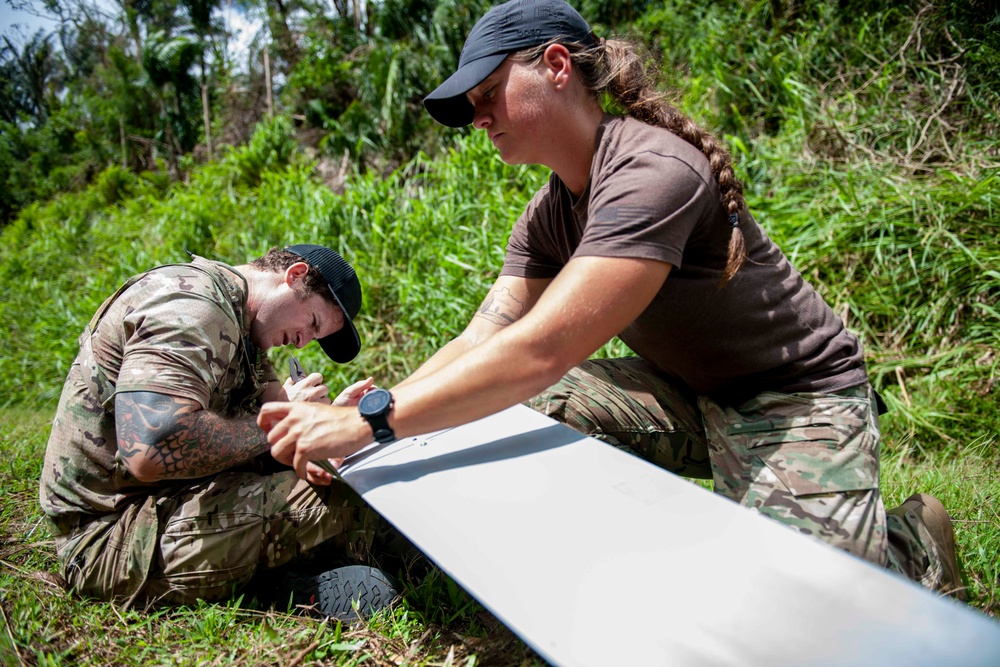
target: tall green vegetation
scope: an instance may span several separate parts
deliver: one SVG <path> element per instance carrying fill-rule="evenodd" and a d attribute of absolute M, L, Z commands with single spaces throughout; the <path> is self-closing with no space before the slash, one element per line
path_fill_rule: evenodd
<path fill-rule="evenodd" d="M 488 2 L 364 1 L 334 2 L 332 7 L 307 1 L 254 0 L 236 6 L 264 19 L 263 26 L 252 42 L 250 63 L 232 63 L 228 49 L 231 39 L 220 14 L 221 4 L 208 0 L 149 0 L 119 3 L 117 16 L 105 16 L 83 0 L 54 0 L 48 5 L 60 18 L 59 36 L 39 32 L 22 45 L 7 39 L 0 46 L 0 122 L 0 185 L 0 227 L 31 202 L 87 187 L 101 170 L 115 163 L 134 171 L 162 171 L 181 181 L 192 164 L 213 156 L 217 144 L 240 145 L 248 139 L 252 126 L 274 111 L 296 118 L 304 130 L 300 136 L 326 156 L 385 171 L 437 144 L 443 134 L 423 112 L 420 101 L 430 81 L 439 80 L 455 64 L 464 36 Z"/>
<path fill-rule="evenodd" d="M 431 82 L 442 80 L 455 67 L 465 35 L 490 2 L 430 2 L 390 0 L 373 9 L 363 30 L 358 30 L 351 17 L 318 17 L 307 22 L 300 45 L 301 57 L 289 73 L 285 103 L 290 109 L 300 109 L 309 125 L 324 132 L 317 144 L 324 153 L 337 157 L 347 155 L 356 165 L 394 166 L 423 150 L 433 149 L 443 132 L 424 112 L 421 101 Z"/>
<path fill-rule="evenodd" d="M 921 446 L 996 436 L 999 425 L 994 387 L 998 341 L 996 262 L 998 150 L 997 31 L 984 28 L 983 15 L 949 4 L 789 3 L 705 4 L 676 0 L 646 14 L 636 26 L 658 49 L 668 81 L 683 93 L 678 104 L 705 124 L 726 131 L 749 188 L 748 201 L 755 215 L 865 342 L 873 378 Z M 932 405 L 918 403 L 933 395 Z"/>
<path fill-rule="evenodd" d="M 366 369 L 386 379 L 399 379 L 457 331 L 485 293 L 500 264 L 508 226 L 542 178 L 541 170 L 509 167 L 497 159 L 489 142 L 478 136 L 459 137 L 446 157 L 433 161 L 421 155 L 385 179 L 373 173 L 350 175 L 341 195 L 331 191 L 315 176 L 314 163 L 302 158 L 287 118 L 261 125 L 251 142 L 211 165 L 193 172 L 186 186 L 164 188 L 156 178 L 137 178 L 119 168 L 108 169 L 86 191 L 27 208 L 3 233 L 0 249 L 0 285 L 10 289 L 0 309 L 0 333 L 10 344 L 0 363 L 0 385 L 8 402 L 52 400 L 61 388 L 61 381 L 76 346 L 75 338 L 99 302 L 129 275 L 160 263 L 188 261 L 187 251 L 240 264 L 264 252 L 268 247 L 295 242 L 322 242 L 340 250 L 358 269 L 366 289 L 361 332 L 368 337 L 362 361 L 334 376 L 339 383 Z M 302 357 L 332 372 L 310 349 Z M 18 381 L 26 376 L 36 379 L 31 384 Z"/>

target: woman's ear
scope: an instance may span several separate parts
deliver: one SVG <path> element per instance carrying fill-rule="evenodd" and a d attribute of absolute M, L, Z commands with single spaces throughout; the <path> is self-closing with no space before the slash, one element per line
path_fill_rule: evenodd
<path fill-rule="evenodd" d="M 568 50 L 564 45 L 556 43 L 549 45 L 543 53 L 542 62 L 546 69 L 547 74 L 556 86 L 557 89 L 563 89 L 568 86 L 571 78 L 572 70 L 572 64 L 571 55 Z"/>

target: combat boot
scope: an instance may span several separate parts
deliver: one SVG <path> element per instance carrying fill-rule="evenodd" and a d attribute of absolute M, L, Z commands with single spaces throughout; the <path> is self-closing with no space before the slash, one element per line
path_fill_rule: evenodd
<path fill-rule="evenodd" d="M 942 592 L 964 602 L 967 596 L 961 577 L 957 560 L 952 522 L 942 503 L 936 498 L 928 494 L 918 493 L 912 495 L 903 502 L 900 509 L 908 510 L 917 516 L 927 529 L 941 558 L 943 571 Z"/>
<path fill-rule="evenodd" d="M 311 574 L 288 570 L 277 578 L 273 601 L 280 603 L 290 602 L 293 607 L 312 613 L 347 622 L 370 618 L 377 612 L 388 607 L 401 596 L 401 586 L 394 577 L 379 569 L 362 565 L 349 565 Z"/>

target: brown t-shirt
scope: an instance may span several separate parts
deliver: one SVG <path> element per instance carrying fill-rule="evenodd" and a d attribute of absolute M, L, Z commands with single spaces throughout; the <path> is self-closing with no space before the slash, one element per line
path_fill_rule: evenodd
<path fill-rule="evenodd" d="M 606 116 L 599 126 L 587 190 L 577 199 L 555 174 L 534 197 L 512 231 L 501 275 L 552 279 L 571 258 L 585 256 L 644 258 L 672 264 L 670 275 L 649 307 L 618 335 L 632 350 L 696 392 L 727 401 L 743 401 L 763 391 L 798 392 L 832 392 L 863 383 L 867 379 L 860 344 L 812 287 L 799 274 L 751 216 L 744 212 L 741 223 L 749 258 L 727 286 L 719 288 L 731 231 L 708 161 L 700 151 L 667 130 L 627 118 Z"/>

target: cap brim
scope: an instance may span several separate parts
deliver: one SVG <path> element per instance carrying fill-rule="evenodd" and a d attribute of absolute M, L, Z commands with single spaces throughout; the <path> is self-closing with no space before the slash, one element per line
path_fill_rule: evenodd
<path fill-rule="evenodd" d="M 457 128 L 472 123 L 474 116 L 474 107 L 465 96 L 467 92 L 478 85 L 500 66 L 508 54 L 501 53 L 487 56 L 465 64 L 423 100 L 425 108 L 436 121 L 446 126 Z"/>
<path fill-rule="evenodd" d="M 320 346 L 330 359 L 338 363 L 346 363 L 352 361 L 360 351 L 360 340 L 357 332 L 352 323 L 347 322 L 343 328 L 337 332 L 319 340 Z"/>
<path fill-rule="evenodd" d="M 336 332 L 318 341 L 323 350 L 332 361 L 339 363 L 346 363 L 352 361 L 360 351 L 361 345 L 359 335 L 354 325 L 336 295 L 332 294 L 334 299 L 345 315 L 344 326 Z"/>

